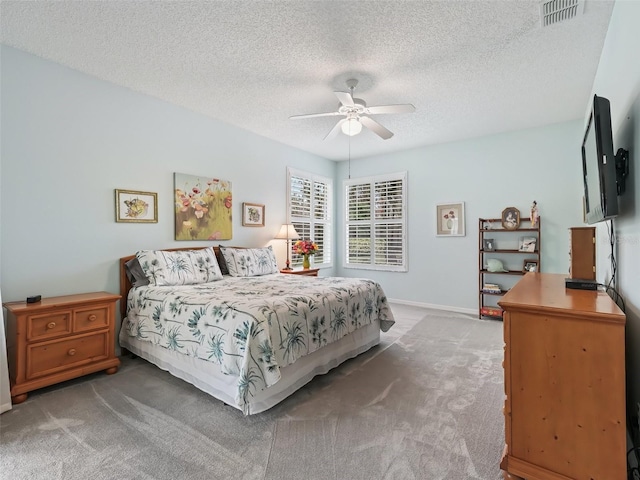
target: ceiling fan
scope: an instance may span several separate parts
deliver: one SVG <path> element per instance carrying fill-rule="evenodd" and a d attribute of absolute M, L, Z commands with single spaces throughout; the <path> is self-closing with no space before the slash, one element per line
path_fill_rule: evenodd
<path fill-rule="evenodd" d="M 415 107 L 410 104 L 403 104 L 372 106 L 368 107 L 365 101 L 354 97 L 353 92 L 359 82 L 355 79 L 351 79 L 346 82 L 350 92 L 342 92 L 338 91 L 334 92 L 340 103 L 338 110 L 333 112 L 298 115 L 291 116 L 290 119 L 299 119 L 329 116 L 344 116 L 345 118 L 339 120 L 331 130 L 324 138 L 326 140 L 332 138 L 340 131 L 347 135 L 352 136 L 360 133 L 363 125 L 385 140 L 390 138 L 395 134 L 382 125 L 367 115 L 382 114 L 409 113 L 415 112 Z"/>

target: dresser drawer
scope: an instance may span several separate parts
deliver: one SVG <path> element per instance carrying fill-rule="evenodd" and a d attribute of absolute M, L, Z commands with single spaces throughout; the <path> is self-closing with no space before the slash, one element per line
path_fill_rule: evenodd
<path fill-rule="evenodd" d="M 88 309 L 74 309 L 74 317 L 73 328 L 74 332 L 80 332 L 98 329 L 107 327 L 109 324 L 109 310 L 108 306 L 101 306 Z"/>
<path fill-rule="evenodd" d="M 92 334 L 75 336 L 55 341 L 37 343 L 27 346 L 26 357 L 26 379 L 31 379 L 108 358 L 109 354 L 109 331 Z"/>
<path fill-rule="evenodd" d="M 56 311 L 39 315 L 29 315 L 26 322 L 27 340 L 41 340 L 66 335 L 71 333 L 72 323 L 71 325 L 72 310 L 64 310 Z"/>

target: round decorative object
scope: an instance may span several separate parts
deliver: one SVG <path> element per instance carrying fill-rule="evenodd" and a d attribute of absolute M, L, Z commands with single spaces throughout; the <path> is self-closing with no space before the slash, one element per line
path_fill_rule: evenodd
<path fill-rule="evenodd" d="M 520 213 L 518 209 L 514 207 L 506 207 L 502 212 L 501 218 L 502 228 L 509 230 L 515 230 L 519 228 L 520 224 Z"/>

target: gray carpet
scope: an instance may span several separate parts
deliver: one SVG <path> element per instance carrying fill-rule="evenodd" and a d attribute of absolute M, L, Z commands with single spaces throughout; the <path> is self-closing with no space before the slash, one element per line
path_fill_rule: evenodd
<path fill-rule="evenodd" d="M 393 307 L 398 324 L 383 338 L 383 344 L 316 379 L 272 410 L 248 417 L 140 359 L 124 358 L 121 370 L 115 375 L 96 374 L 35 392 L 22 404 L 0 416 L 0 477 L 4 479 L 276 479 L 280 480 L 409 479 L 448 480 L 501 478 L 498 464 L 504 441 L 502 362 L 503 347 L 501 322 L 479 320 L 463 315 L 413 308 L 423 317 L 409 330 L 410 318 L 403 318 L 402 307 Z"/>

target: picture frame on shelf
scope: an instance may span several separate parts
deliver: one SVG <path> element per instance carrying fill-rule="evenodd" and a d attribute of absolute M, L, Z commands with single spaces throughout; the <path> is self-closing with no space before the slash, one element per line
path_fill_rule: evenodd
<path fill-rule="evenodd" d="M 534 259 L 525 259 L 523 263 L 523 272 L 538 272 L 538 261 Z"/>
<path fill-rule="evenodd" d="M 250 227 L 265 227 L 265 205 L 261 204 L 249 203 L 242 203 L 242 225 Z"/>
<path fill-rule="evenodd" d="M 131 190 L 115 189 L 116 217 L 116 222 L 121 223 L 158 223 L 157 198 L 157 193 L 153 192 L 135 191 Z"/>
<path fill-rule="evenodd" d="M 492 238 L 485 238 L 483 241 L 483 250 L 486 251 L 494 251 L 495 249 L 495 240 Z"/>
<path fill-rule="evenodd" d="M 537 237 L 519 237 L 519 245 L 518 250 L 521 252 L 536 252 Z"/>
<path fill-rule="evenodd" d="M 445 203 L 436 205 L 436 216 L 437 220 L 436 231 L 436 236 L 465 236 L 465 223 L 464 202 L 459 202 L 455 203 Z"/>
<path fill-rule="evenodd" d="M 520 212 L 517 208 L 513 207 L 506 207 L 502 212 L 501 219 L 502 227 L 507 230 L 515 230 L 519 228 L 520 224 Z"/>

